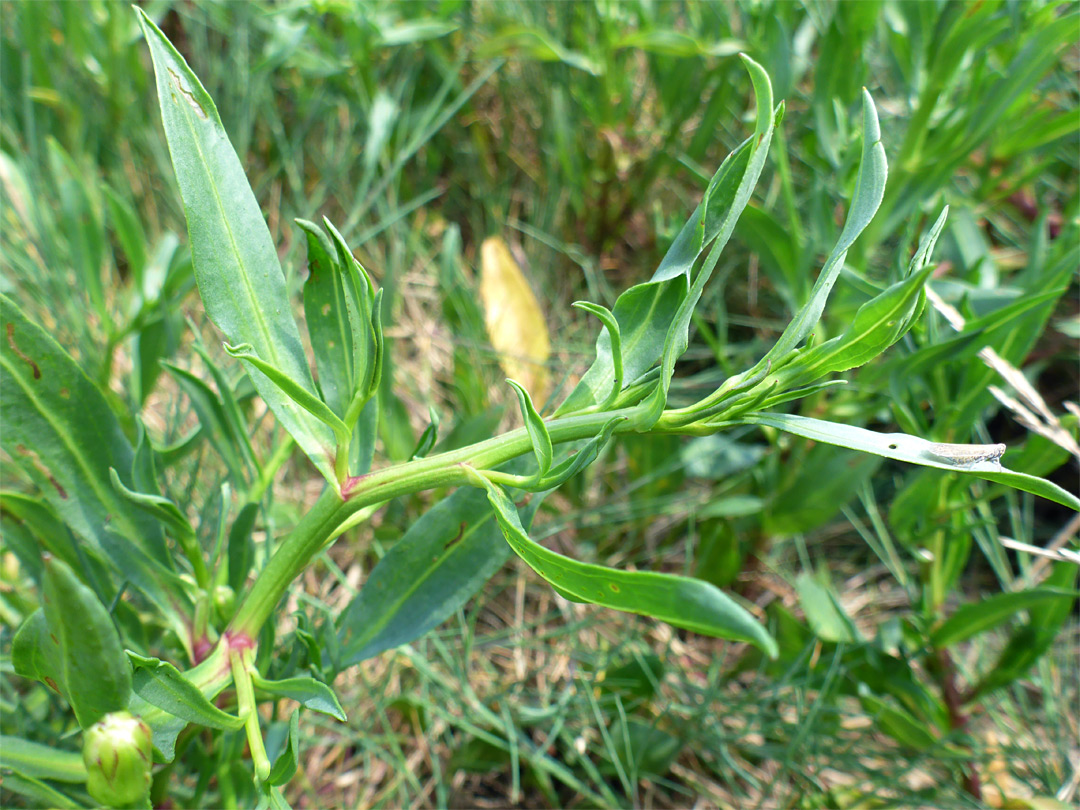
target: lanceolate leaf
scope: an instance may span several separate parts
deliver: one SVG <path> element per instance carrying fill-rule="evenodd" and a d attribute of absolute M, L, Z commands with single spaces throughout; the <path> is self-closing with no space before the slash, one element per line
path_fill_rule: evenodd
<path fill-rule="evenodd" d="M 295 774 L 298 766 L 298 756 L 299 734 L 298 723 L 299 711 L 294 711 L 290 719 L 288 736 L 284 747 L 274 763 L 267 780 L 268 784 L 275 786 L 283 785 L 289 782 Z"/>
<path fill-rule="evenodd" d="M 229 714 L 214 706 L 202 693 L 199 688 L 185 678 L 174 665 L 155 658 L 149 658 L 138 655 L 128 650 L 127 654 L 136 668 L 133 680 L 133 691 L 148 703 L 186 721 L 216 729 L 233 730 L 241 728 L 245 722 L 240 718 Z"/>
<path fill-rule="evenodd" d="M 1016 628 L 995 662 L 987 670 L 984 676 L 964 699 L 974 700 L 988 692 L 1001 687 L 1024 675 L 1041 656 L 1051 647 L 1061 631 L 1062 625 L 1072 616 L 1074 599 L 1052 599 L 1034 603 L 1027 608 L 1028 621 Z M 1076 586 L 1079 568 L 1071 562 L 1058 562 L 1050 574 L 1042 584 L 1041 589 L 1051 589 L 1057 591 L 1072 591 Z"/>
<path fill-rule="evenodd" d="M 482 493 L 470 488 L 462 488 L 434 506 L 408 530 L 377 564 L 356 598 L 342 614 L 338 622 L 339 634 L 342 644 L 342 666 L 349 666 L 417 638 L 442 623 L 467 602 L 506 561 L 509 551 Z M 543 498 L 537 494 L 522 517 L 527 524 Z"/>
<path fill-rule="evenodd" d="M 909 275 L 860 307 L 851 323 L 842 335 L 806 350 L 780 372 L 783 388 L 807 384 L 829 373 L 843 371 L 863 365 L 880 354 L 902 337 L 912 325 L 925 299 L 923 288 L 934 266 L 929 263 L 929 256 L 945 222 L 947 207 L 924 240 L 912 261 Z"/>
<path fill-rule="evenodd" d="M 818 321 L 845 260 L 848 249 L 873 218 L 883 198 L 887 175 L 887 161 L 880 137 L 880 128 L 874 103 L 868 92 L 863 89 L 863 151 L 854 194 L 843 231 L 815 282 L 808 302 L 795 316 L 776 343 L 761 361 L 777 363 L 800 344 L 807 337 Z"/>
<path fill-rule="evenodd" d="M 526 533 L 513 503 L 501 489 L 479 474 L 475 474 L 475 484 L 484 488 L 507 543 L 532 568 L 567 598 L 652 617 L 701 634 L 749 642 L 774 658 L 777 653 L 776 643 L 764 628 L 743 608 L 713 585 L 703 580 L 655 572 L 629 572 L 577 561 L 551 551 L 530 539 Z"/>
<path fill-rule="evenodd" d="M 676 361 L 685 351 L 688 345 L 690 321 L 713 270 L 734 229 L 735 225 L 748 202 L 767 158 L 774 127 L 772 87 L 768 76 L 762 67 L 745 56 L 743 58 L 751 77 L 757 101 L 757 122 L 753 140 L 753 151 L 745 171 L 740 175 L 735 174 L 714 178 L 718 191 L 709 195 L 712 213 L 721 217 L 712 249 L 673 318 L 664 342 L 659 385 L 654 394 L 653 414 L 658 419 L 666 403 L 667 394 Z"/>
<path fill-rule="evenodd" d="M 59 749 L 50 745 L 44 745 L 4 734 L 0 739 L 0 764 L 5 768 L 13 769 L 25 776 L 72 783 L 81 783 L 86 781 L 87 776 L 86 769 L 81 756 L 78 752 Z"/>
<path fill-rule="evenodd" d="M 39 608 L 32 613 L 18 629 L 12 641 L 11 659 L 14 672 L 23 677 L 40 681 L 48 686 L 57 694 L 66 695 L 66 690 L 59 646 L 50 636 L 49 626 L 43 609 Z"/>
<path fill-rule="evenodd" d="M 125 708 L 132 690 L 131 670 L 123 651 L 118 633 L 108 612 L 91 590 L 81 583 L 68 565 L 55 557 L 47 557 L 45 561 L 43 600 L 50 641 L 58 646 L 58 657 L 66 695 L 82 728 L 86 729 L 107 713 Z"/>
<path fill-rule="evenodd" d="M 7 453 L 24 467 L 60 516 L 85 540 L 100 548 L 107 531 L 115 532 L 167 565 L 169 557 L 160 528 L 154 520 L 137 509 L 112 488 L 108 469 L 115 466 L 123 478 L 131 475 L 133 451 L 103 396 L 68 354 L 51 337 L 24 317 L 12 300 L 0 294 L 0 410 L 4 414 L 0 442 Z"/>
<path fill-rule="evenodd" d="M 623 388 L 633 383 L 661 359 L 667 339 L 691 288 L 691 269 L 703 250 L 719 236 L 722 248 L 745 205 L 760 173 L 768 149 L 774 122 L 771 85 L 763 69 L 744 55 L 743 60 L 752 78 L 757 99 L 758 117 L 757 132 L 728 155 L 710 182 L 703 201 L 683 227 L 651 279 L 624 292 L 615 303 L 613 313 L 620 327 L 624 370 Z M 560 415 L 596 406 L 607 397 L 615 378 L 610 332 L 604 329 L 596 341 L 597 358 L 555 414 Z M 677 356 L 679 347 L 686 348 L 679 326 L 672 353 Z"/>
<path fill-rule="evenodd" d="M 348 430 L 345 425 L 319 397 L 302 386 L 283 372 L 258 356 L 250 344 L 243 344 L 236 346 L 225 344 L 225 350 L 231 356 L 244 361 L 249 369 L 255 369 L 263 374 L 287 397 L 332 430 L 340 442 L 348 439 Z M 332 446 L 326 446 L 323 451 L 332 453 Z"/>
<path fill-rule="evenodd" d="M 319 384 L 324 400 L 337 415 L 343 418 L 353 391 L 352 329 L 342 281 L 342 269 L 337 265 L 335 249 L 323 230 L 314 223 L 299 219 L 295 222 L 306 234 L 308 267 L 309 275 L 303 290 L 306 323 L 314 352 Z"/>
<path fill-rule="evenodd" d="M 1037 588 L 1030 590 L 999 594 L 960 607 L 931 634 L 931 643 L 937 648 L 945 648 L 991 629 L 1010 619 L 1020 612 L 1042 603 L 1060 600 L 1070 605 L 1077 595 L 1074 591 L 1050 588 Z"/>
<path fill-rule="evenodd" d="M 237 157 L 224 130 L 213 101 L 178 52 L 141 9 L 136 9 L 153 58 L 162 119 L 186 212 L 194 270 L 206 311 L 232 344 L 250 343 L 256 354 L 313 395 L 316 391 L 291 311 L 284 278 L 270 234 Z M 330 430 L 277 388 L 260 371 L 248 369 L 257 390 L 276 416 L 334 487 L 333 459 L 325 451 L 334 444 Z"/>
<path fill-rule="evenodd" d="M 977 463 L 951 460 L 934 451 L 935 444 L 922 438 L 901 433 L 879 433 L 862 428 L 802 416 L 776 413 L 756 413 L 739 418 L 740 423 L 763 425 L 830 444 L 907 462 L 969 475 L 1032 493 L 1080 511 L 1080 498 L 1050 481 L 1027 474 L 1011 471 L 992 461 Z"/>
<path fill-rule="evenodd" d="M 313 678 L 298 677 L 281 680 L 266 680 L 253 671 L 251 680 L 256 689 L 274 696 L 288 698 L 296 701 L 306 708 L 329 715 L 342 722 L 346 722 L 347 717 L 334 691 L 327 685 Z"/>
<path fill-rule="evenodd" d="M 537 411 L 527 391 L 515 380 L 506 380 L 516 392 L 527 431 L 533 445 L 534 452 L 538 465 L 538 478 L 545 476 L 551 467 L 553 452 L 551 439 L 544 421 Z"/>

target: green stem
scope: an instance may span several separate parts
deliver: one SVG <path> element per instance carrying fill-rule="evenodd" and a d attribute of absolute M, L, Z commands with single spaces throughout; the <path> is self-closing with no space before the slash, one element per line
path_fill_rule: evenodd
<path fill-rule="evenodd" d="M 239 716 L 244 719 L 247 737 L 256 777 L 264 783 L 269 776 L 271 768 L 265 749 L 259 725 L 259 719 L 251 677 L 251 671 L 253 667 L 253 648 L 248 647 L 243 649 L 231 649 L 229 655 L 232 673 L 237 695 Z"/>
<path fill-rule="evenodd" d="M 457 486 L 467 483 L 465 467 L 491 469 L 532 450 L 532 444 L 525 427 L 468 447 L 384 469 L 347 481 L 341 497 L 328 488 L 274 553 L 267 565 L 260 573 L 232 621 L 225 636 L 244 636 L 255 639 L 294 579 L 302 572 L 340 526 L 352 515 L 365 507 L 428 489 Z M 615 430 L 620 433 L 630 432 L 640 428 L 635 418 L 641 409 L 636 407 L 601 413 L 572 416 L 552 421 L 548 426 L 553 445 L 594 437 L 611 418 L 621 415 L 630 417 Z"/>
<path fill-rule="evenodd" d="M 284 439 L 276 446 L 268 460 L 260 467 L 259 476 L 247 493 L 247 502 L 258 503 L 272 483 L 274 477 L 280 468 L 290 458 L 295 440 L 287 434 Z"/>

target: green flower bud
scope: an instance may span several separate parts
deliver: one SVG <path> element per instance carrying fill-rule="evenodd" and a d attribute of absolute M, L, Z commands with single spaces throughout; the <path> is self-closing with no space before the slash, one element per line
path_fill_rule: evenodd
<path fill-rule="evenodd" d="M 232 588 L 226 585 L 219 585 L 214 588 L 213 595 L 213 602 L 219 616 L 227 620 L 231 618 L 233 614 L 235 606 L 235 594 Z"/>
<path fill-rule="evenodd" d="M 87 790 L 95 800 L 111 807 L 121 807 L 138 803 L 147 797 L 151 781 L 152 749 L 152 736 L 149 727 L 138 718 L 124 710 L 108 714 L 84 733 L 83 758 L 88 774 Z"/>

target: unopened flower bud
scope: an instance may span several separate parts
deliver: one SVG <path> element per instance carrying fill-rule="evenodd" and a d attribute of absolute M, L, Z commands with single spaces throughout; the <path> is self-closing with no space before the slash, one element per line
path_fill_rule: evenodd
<path fill-rule="evenodd" d="M 97 801 L 111 807 L 127 806 L 138 802 L 147 796 L 151 782 L 152 750 L 152 736 L 149 727 L 138 718 L 125 711 L 117 711 L 106 715 L 84 733 L 83 758 L 88 774 L 87 788 L 91 796 Z"/>
<path fill-rule="evenodd" d="M 226 585 L 220 585 L 214 588 L 213 595 L 213 599 L 214 605 L 220 616 L 226 619 L 230 619 L 233 614 L 235 606 L 235 593 L 232 588 Z"/>

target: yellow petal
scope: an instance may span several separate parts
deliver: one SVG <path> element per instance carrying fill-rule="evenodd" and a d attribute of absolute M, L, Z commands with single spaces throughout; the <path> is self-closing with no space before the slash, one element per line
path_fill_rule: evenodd
<path fill-rule="evenodd" d="M 550 353 L 549 335 L 541 307 L 527 280 L 501 237 L 490 237 L 483 242 L 481 249 L 481 278 L 480 291 L 488 336 L 499 357 L 500 364 L 507 376 L 520 382 L 530 393 L 537 407 L 541 407 L 548 394 L 549 380 L 545 365 Z"/>

